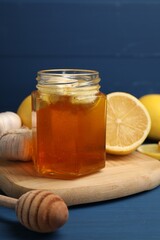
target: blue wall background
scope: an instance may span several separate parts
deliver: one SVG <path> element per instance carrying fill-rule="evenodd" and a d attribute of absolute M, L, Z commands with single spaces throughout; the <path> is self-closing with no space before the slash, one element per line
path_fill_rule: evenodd
<path fill-rule="evenodd" d="M 16 111 L 19 104 L 31 91 L 35 89 L 36 83 L 35 77 L 38 70 L 52 68 L 75 68 L 94 69 L 99 71 L 101 76 L 101 90 L 107 93 L 115 91 L 126 91 L 138 97 L 148 93 L 160 93 L 160 0 L 125 0 L 51 0 L 0 0 L 0 102 L 0 111 L 4 111 L 9 110 Z"/>

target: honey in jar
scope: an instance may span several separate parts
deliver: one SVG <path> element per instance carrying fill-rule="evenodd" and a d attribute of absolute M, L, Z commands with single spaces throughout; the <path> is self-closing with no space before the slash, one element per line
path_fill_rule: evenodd
<path fill-rule="evenodd" d="M 45 70 L 38 72 L 37 77 L 38 82 L 37 86 L 37 90 L 32 93 L 33 117 L 33 132 L 34 154 L 34 164 L 37 172 L 43 176 L 50 176 L 55 178 L 70 179 L 92 173 L 104 168 L 105 164 L 106 113 L 106 96 L 98 90 L 101 88 L 99 84 L 100 80 L 98 71 L 84 70 L 79 70 L 61 69 L 59 70 Z"/>

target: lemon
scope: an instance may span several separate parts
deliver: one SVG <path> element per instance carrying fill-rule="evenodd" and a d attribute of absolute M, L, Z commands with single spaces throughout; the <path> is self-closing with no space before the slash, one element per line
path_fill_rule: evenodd
<path fill-rule="evenodd" d="M 31 128 L 32 126 L 32 122 L 31 118 L 32 114 L 31 99 L 31 95 L 30 95 L 26 97 L 21 103 L 18 108 L 17 113 L 20 117 L 22 121 L 22 124 L 27 127 Z"/>
<path fill-rule="evenodd" d="M 128 154 L 134 151 L 137 147 L 141 145 L 148 135 L 151 125 L 151 121 L 148 112 L 142 103 L 135 97 L 130 94 L 122 92 L 115 92 L 107 95 L 107 119 L 106 142 L 106 152 L 112 154 L 123 155 Z"/>
<path fill-rule="evenodd" d="M 160 149 L 158 145 L 159 144 L 152 143 L 150 144 L 143 144 L 137 148 L 138 151 L 142 153 L 157 159 L 160 160 Z"/>
<path fill-rule="evenodd" d="M 151 129 L 148 136 L 150 139 L 159 140 L 160 140 L 160 94 L 148 94 L 143 96 L 139 99 L 147 109 L 150 115 L 151 121 Z"/>

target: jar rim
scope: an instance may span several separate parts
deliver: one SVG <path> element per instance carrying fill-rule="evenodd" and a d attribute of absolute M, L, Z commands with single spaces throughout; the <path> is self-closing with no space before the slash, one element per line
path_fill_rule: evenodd
<path fill-rule="evenodd" d="M 45 69 L 47 70 L 42 70 L 37 73 L 37 78 L 35 79 L 39 82 L 38 83 L 36 87 L 40 90 L 42 88 L 60 88 L 64 87 L 70 89 L 80 89 L 89 87 L 98 89 L 100 88 L 99 84 L 100 80 L 99 76 L 99 72 L 98 72 L 94 70 L 74 69 Z"/>
<path fill-rule="evenodd" d="M 39 76 L 48 75 L 48 76 L 53 75 L 58 76 L 64 74 L 69 76 L 70 75 L 75 76 L 86 75 L 90 76 L 91 75 L 99 75 L 99 72 L 95 70 L 78 69 L 69 69 L 65 68 L 67 69 L 53 69 L 41 70 L 37 72 L 38 77 Z"/>

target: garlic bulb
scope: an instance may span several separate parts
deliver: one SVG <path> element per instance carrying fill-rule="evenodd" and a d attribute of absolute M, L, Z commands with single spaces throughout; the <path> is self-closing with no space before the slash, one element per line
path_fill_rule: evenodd
<path fill-rule="evenodd" d="M 16 160 L 27 161 L 32 160 L 32 132 L 30 129 L 26 128 L 18 128 L 20 129 L 15 129 L 7 132 L 0 137 L 0 157 L 5 159 L 12 160 Z"/>
<path fill-rule="evenodd" d="M 1 136 L 8 131 L 12 129 L 16 129 L 21 127 L 22 123 L 21 124 L 21 120 L 19 116 L 19 115 L 13 112 L 7 111 L 8 112 L 4 112 L 0 113 L 0 136 Z"/>

